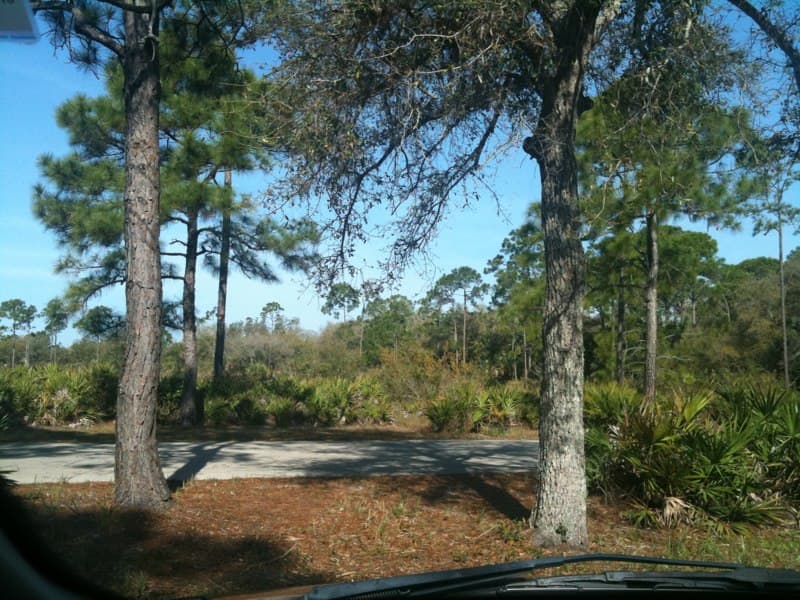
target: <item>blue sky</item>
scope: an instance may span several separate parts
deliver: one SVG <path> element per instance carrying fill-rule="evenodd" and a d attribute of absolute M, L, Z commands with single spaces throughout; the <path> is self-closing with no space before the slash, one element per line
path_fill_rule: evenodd
<path fill-rule="evenodd" d="M 102 93 L 102 81 L 68 63 L 63 54 L 55 54 L 46 39 L 33 44 L 23 44 L 0 40 L 0 116 L 0 169 L 2 217 L 0 221 L 0 301 L 18 297 L 40 309 L 52 298 L 61 294 L 66 288 L 67 277 L 54 274 L 53 268 L 59 254 L 54 239 L 33 216 L 31 208 L 32 188 L 39 179 L 36 165 L 37 157 L 46 152 L 59 156 L 69 151 L 65 134 L 55 125 L 54 114 L 58 105 L 78 92 L 93 95 Z M 476 207 L 451 212 L 430 252 L 430 262 L 408 271 L 398 291 L 412 298 L 418 298 L 428 290 L 437 277 L 457 267 L 468 265 L 480 271 L 496 253 L 508 232 L 522 223 L 527 205 L 539 199 L 538 174 L 534 164 L 520 150 L 499 166 L 493 180 L 502 204 L 500 212 L 494 199 L 488 197 Z M 257 316 L 265 304 L 274 300 L 283 305 L 287 318 L 299 318 L 304 329 L 319 330 L 332 319 L 320 312 L 321 303 L 307 282 L 297 275 L 282 274 L 280 284 L 264 285 L 234 274 L 229 285 L 229 323 Z M 738 233 L 709 231 L 718 240 L 720 255 L 730 263 L 757 256 L 776 256 L 777 240 L 775 235 L 752 237 L 748 224 Z M 198 279 L 198 314 L 202 315 L 215 306 L 216 282 L 204 272 Z M 123 312 L 125 302 L 120 288 L 105 293 L 95 301 Z M 237 180 L 237 191 L 257 193 L 264 180 L 260 175 Z M 786 243 L 787 251 L 800 245 L 799 236 L 790 236 Z M 800 193 L 795 187 L 785 199 L 796 204 Z M 365 266 L 374 258 L 367 249 L 361 256 Z M 76 335 L 69 331 L 61 340 L 68 344 Z M 177 289 L 166 293 L 177 298 Z"/>

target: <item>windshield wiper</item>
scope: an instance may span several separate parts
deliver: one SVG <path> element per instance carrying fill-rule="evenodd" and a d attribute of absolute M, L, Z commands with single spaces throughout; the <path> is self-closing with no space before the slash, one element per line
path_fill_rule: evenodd
<path fill-rule="evenodd" d="M 573 556 L 540 558 L 493 565 L 330 585 L 317 588 L 308 594 L 309 600 L 420 598 L 436 596 L 470 596 L 479 597 L 483 594 L 504 595 L 530 594 L 537 591 L 580 590 L 668 590 L 746 592 L 750 593 L 800 591 L 800 572 L 790 570 L 747 567 L 740 564 L 633 556 L 616 554 L 591 554 Z M 545 569 L 586 562 L 632 563 L 703 569 L 705 571 L 667 572 L 654 572 L 618 571 L 596 574 L 560 576 L 530 579 L 532 573 Z"/>

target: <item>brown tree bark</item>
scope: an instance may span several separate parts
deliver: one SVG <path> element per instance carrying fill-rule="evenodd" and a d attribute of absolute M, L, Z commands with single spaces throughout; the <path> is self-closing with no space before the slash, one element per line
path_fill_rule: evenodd
<path fill-rule="evenodd" d="M 187 231 L 184 274 L 183 279 L 183 300 L 182 304 L 183 320 L 183 351 L 184 365 L 183 384 L 181 402 L 181 423 L 184 427 L 194 425 L 197 421 L 196 401 L 197 381 L 197 343 L 196 320 L 196 279 L 197 251 L 199 235 L 198 226 L 198 212 L 195 208 L 187 211 Z"/>
<path fill-rule="evenodd" d="M 464 301 L 462 309 L 462 314 L 463 318 L 462 323 L 462 362 L 465 366 L 467 363 L 467 292 L 465 287 L 463 294 Z"/>
<path fill-rule="evenodd" d="M 657 359 L 658 337 L 658 316 L 657 312 L 659 260 L 658 235 L 658 221 L 655 210 L 649 210 L 646 219 L 647 253 L 646 306 L 646 346 L 644 382 L 645 401 L 642 408 L 651 406 L 656 396 Z"/>
<path fill-rule="evenodd" d="M 583 547 L 588 543 L 583 415 L 583 307 L 584 279 L 577 183 L 578 168 L 575 153 L 575 127 L 582 95 L 584 70 L 594 41 L 599 8 L 593 3 L 576 2 L 571 4 L 551 27 L 555 36 L 555 69 L 541 86 L 542 104 L 534 136 L 525 140 L 524 148 L 539 164 L 542 195 L 541 213 L 546 265 L 546 287 L 543 326 L 544 359 L 539 431 L 540 443 L 540 465 L 536 504 L 531 515 L 534 541 L 537 545 Z"/>
<path fill-rule="evenodd" d="M 527 381 L 529 378 L 530 365 L 531 361 L 529 348 L 527 342 L 527 335 L 525 330 L 523 328 L 523 378 Z"/>
<path fill-rule="evenodd" d="M 226 305 L 230 250 L 231 224 L 231 211 L 229 206 L 223 211 L 221 235 L 220 261 L 218 287 L 218 295 L 216 319 L 216 329 L 213 378 L 215 382 L 219 382 L 224 374 L 224 357 L 226 330 Z M 232 170 L 226 169 L 224 177 L 225 187 L 230 194 L 232 186 Z"/>
<path fill-rule="evenodd" d="M 160 507 L 171 496 L 160 466 L 156 437 L 157 394 L 160 369 L 162 296 L 159 247 L 159 192 L 160 188 L 158 140 L 159 94 L 159 51 L 155 37 L 158 33 L 157 13 L 124 11 L 125 47 L 121 57 L 124 71 L 124 95 L 126 119 L 126 177 L 124 197 L 125 219 L 127 336 L 124 361 L 117 402 L 115 462 L 115 501 L 120 504 L 141 507 Z"/>
<path fill-rule="evenodd" d="M 625 287 L 625 271 L 624 266 L 620 266 L 619 273 L 616 322 L 615 343 L 615 352 L 616 356 L 615 367 L 615 379 L 618 384 L 624 384 L 625 335 L 625 320 L 626 310 Z"/>
<path fill-rule="evenodd" d="M 778 199 L 777 228 L 779 253 L 778 251 L 779 267 L 779 282 L 780 304 L 782 343 L 783 371 L 784 384 L 787 390 L 791 388 L 790 365 L 790 357 L 788 343 L 787 310 L 786 305 L 786 284 L 785 271 L 783 241 L 783 216 L 781 210 L 782 192 L 778 192 L 781 194 Z"/>
<path fill-rule="evenodd" d="M 458 366 L 459 362 L 459 356 L 458 333 L 458 321 L 456 317 L 455 308 L 455 302 L 453 305 L 453 323 L 454 343 L 455 365 Z"/>

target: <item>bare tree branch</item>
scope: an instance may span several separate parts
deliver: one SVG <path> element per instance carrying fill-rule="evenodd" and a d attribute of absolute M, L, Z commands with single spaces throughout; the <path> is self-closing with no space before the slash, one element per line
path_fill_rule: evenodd
<path fill-rule="evenodd" d="M 775 43 L 785 56 L 789 62 L 795 81 L 798 93 L 800 93 L 800 51 L 796 48 L 792 39 L 785 28 L 779 27 L 770 17 L 765 9 L 759 10 L 747 0 L 727 0 L 734 6 L 739 9 L 749 17 L 762 31 L 771 41 Z"/>

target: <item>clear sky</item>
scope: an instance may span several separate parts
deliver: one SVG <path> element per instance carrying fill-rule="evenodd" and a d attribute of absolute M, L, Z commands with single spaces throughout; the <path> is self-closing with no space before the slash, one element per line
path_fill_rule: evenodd
<path fill-rule="evenodd" d="M 102 93 L 102 81 L 68 63 L 64 54 L 55 54 L 47 39 L 41 39 L 35 44 L 24 44 L 0 40 L 0 130 L 0 172 L 2 217 L 0 221 L 0 301 L 18 297 L 40 309 L 51 299 L 64 292 L 68 277 L 54 274 L 54 265 L 60 253 L 52 236 L 32 215 L 32 188 L 39 180 L 36 164 L 37 157 L 46 152 L 59 156 L 67 153 L 69 148 L 65 134 L 55 125 L 54 114 L 58 105 L 77 93 L 94 95 Z M 414 299 L 421 298 L 438 276 L 466 264 L 481 272 L 488 260 L 496 255 L 505 236 L 522 223 L 527 205 L 539 198 L 538 173 L 533 162 L 520 150 L 499 166 L 494 181 L 502 204 L 500 212 L 493 198 L 488 198 L 476 207 L 451 213 L 431 251 L 435 268 L 422 265 L 406 274 L 398 291 Z M 257 317 L 265 303 L 276 301 L 282 305 L 288 318 L 299 318 L 303 329 L 319 330 L 331 319 L 320 312 L 321 302 L 300 275 L 282 274 L 280 284 L 265 284 L 249 281 L 237 274 L 232 277 L 229 287 L 228 322 Z M 757 256 L 777 256 L 777 239 L 775 235 L 753 237 L 747 225 L 739 233 L 709 231 L 718 241 L 720 254 L 729 264 Z M 216 305 L 216 281 L 205 272 L 198 278 L 198 314 L 202 315 Z M 101 295 L 96 301 L 122 312 L 125 306 L 122 289 L 115 289 Z M 257 192 L 264 179 L 254 176 L 237 183 L 238 192 Z M 785 246 L 788 251 L 800 245 L 800 236 L 789 236 Z M 796 204 L 800 193 L 795 187 L 785 199 Z M 76 336 L 69 331 L 61 340 L 68 343 Z M 166 292 L 174 298 L 179 294 L 176 289 Z M 371 257 L 366 251 L 363 258 L 368 263 Z"/>

